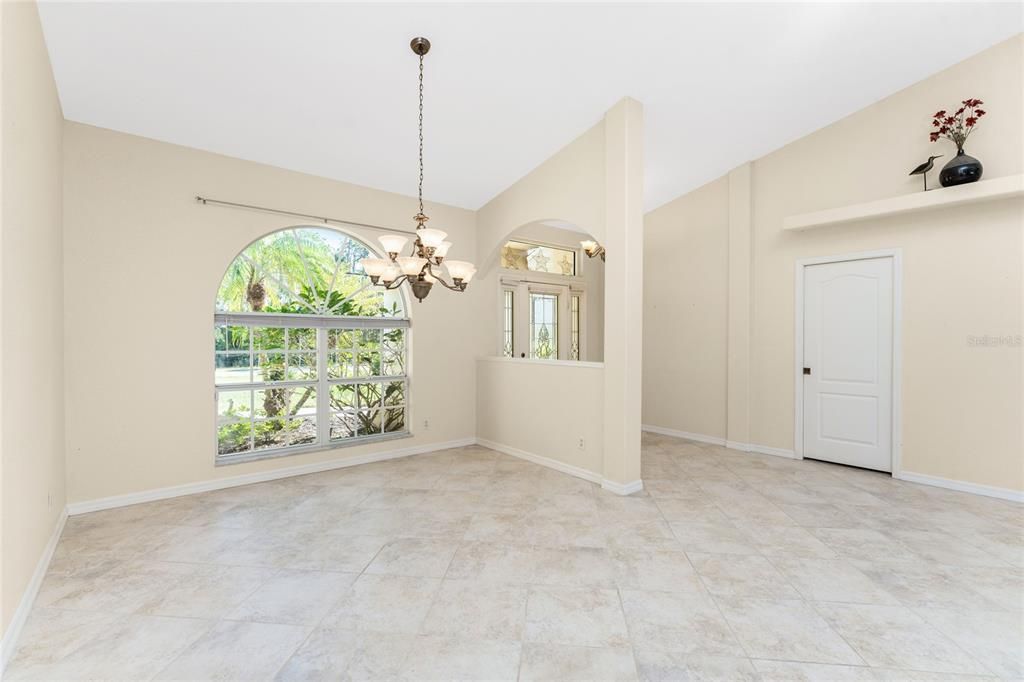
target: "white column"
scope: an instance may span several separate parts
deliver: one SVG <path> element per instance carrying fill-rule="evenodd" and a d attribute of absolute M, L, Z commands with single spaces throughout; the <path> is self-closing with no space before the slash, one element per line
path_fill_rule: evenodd
<path fill-rule="evenodd" d="M 751 297 L 751 225 L 751 164 L 747 163 L 731 171 L 728 176 L 729 193 L 728 276 L 727 391 L 727 446 L 743 449 L 750 443 L 750 373 Z"/>
<path fill-rule="evenodd" d="M 643 165 L 644 125 L 642 104 L 626 97 L 605 114 L 605 228 L 604 245 L 607 250 L 605 275 L 604 402 L 604 487 L 622 495 L 641 490 L 641 422 L 643 243 Z"/>

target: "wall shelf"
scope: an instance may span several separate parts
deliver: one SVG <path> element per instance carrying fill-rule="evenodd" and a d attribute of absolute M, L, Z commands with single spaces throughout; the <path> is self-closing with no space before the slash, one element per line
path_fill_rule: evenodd
<path fill-rule="evenodd" d="M 933 190 L 820 211 L 789 216 L 783 219 L 783 229 L 797 231 L 806 230 L 874 218 L 939 209 L 946 207 L 1014 197 L 1024 196 L 1024 173 L 952 187 Z"/>

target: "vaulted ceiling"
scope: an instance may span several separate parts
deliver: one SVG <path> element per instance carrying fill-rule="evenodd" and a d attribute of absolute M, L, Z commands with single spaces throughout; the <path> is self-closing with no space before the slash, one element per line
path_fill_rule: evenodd
<path fill-rule="evenodd" d="M 426 35 L 433 43 L 426 70 L 426 192 L 428 199 L 476 209 L 600 119 L 605 110 L 627 94 L 644 103 L 647 123 L 645 201 L 651 209 L 748 161 L 853 112 L 1022 30 L 1022 4 L 939 3 L 705 4 L 612 5 L 189 3 L 45 3 L 40 10 L 64 112 L 67 119 L 409 195 L 416 193 L 416 58 L 407 46 L 412 36 Z M 978 93 L 949 93 L 953 99 Z"/>

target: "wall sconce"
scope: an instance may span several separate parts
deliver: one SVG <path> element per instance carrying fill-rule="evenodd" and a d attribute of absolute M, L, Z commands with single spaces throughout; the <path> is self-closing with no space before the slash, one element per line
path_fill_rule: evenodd
<path fill-rule="evenodd" d="M 600 256 L 601 260 L 605 262 L 606 256 L 606 252 L 604 247 L 600 245 L 595 241 L 591 240 L 580 241 L 584 251 L 589 258 Z"/>

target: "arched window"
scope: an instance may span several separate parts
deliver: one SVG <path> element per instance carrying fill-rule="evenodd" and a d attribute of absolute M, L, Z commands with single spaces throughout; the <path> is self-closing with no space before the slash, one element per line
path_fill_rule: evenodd
<path fill-rule="evenodd" d="M 217 418 L 217 463 L 228 463 L 398 436 L 407 434 L 408 381 L 406 367 L 409 322 L 400 293 L 373 287 L 357 262 L 373 254 L 365 244 L 340 231 L 318 227 L 295 227 L 272 233 L 251 244 L 231 263 L 219 287 L 214 318 L 215 385 Z"/>

